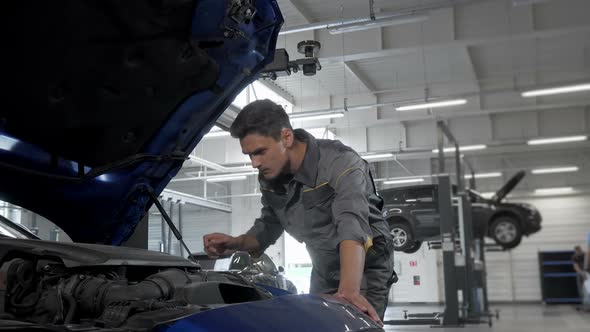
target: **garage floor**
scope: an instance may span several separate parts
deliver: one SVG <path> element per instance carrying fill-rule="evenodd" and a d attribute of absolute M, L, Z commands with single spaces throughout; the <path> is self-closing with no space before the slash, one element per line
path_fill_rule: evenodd
<path fill-rule="evenodd" d="M 487 324 L 477 325 L 468 325 L 463 328 L 437 328 L 433 329 L 423 326 L 386 326 L 385 331 L 423 331 L 427 330 L 435 332 L 452 331 L 486 331 L 493 332 L 497 331 L 506 332 L 553 332 L 557 331 L 562 332 L 586 332 L 590 331 L 590 312 L 585 313 L 576 311 L 574 306 L 547 306 L 539 304 L 533 305 L 507 305 L 493 306 L 492 310 L 500 309 L 500 320 L 494 320 L 493 327 L 489 328 Z M 389 306 L 386 312 L 385 320 L 403 319 L 403 310 L 408 310 L 409 313 L 429 313 L 442 311 L 442 308 L 430 306 L 407 306 L 405 307 Z"/>

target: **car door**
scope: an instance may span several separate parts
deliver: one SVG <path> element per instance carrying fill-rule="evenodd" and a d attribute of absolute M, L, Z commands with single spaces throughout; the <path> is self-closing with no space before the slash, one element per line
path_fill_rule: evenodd
<path fill-rule="evenodd" d="M 437 235 L 440 230 L 438 214 L 436 206 L 435 192 L 433 187 L 420 187 L 407 190 L 404 196 L 404 201 L 409 207 L 409 211 L 416 223 L 415 226 L 417 238 L 422 238 Z"/>
<path fill-rule="evenodd" d="M 379 196 L 381 196 L 384 202 L 383 214 L 386 218 L 394 214 L 400 214 L 404 211 L 402 209 L 405 205 L 403 197 L 403 191 L 397 190 L 384 190 L 379 192 Z"/>

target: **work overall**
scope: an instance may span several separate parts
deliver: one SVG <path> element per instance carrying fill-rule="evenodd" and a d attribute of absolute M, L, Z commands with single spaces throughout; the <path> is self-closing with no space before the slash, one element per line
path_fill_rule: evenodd
<path fill-rule="evenodd" d="M 270 181 L 259 178 L 262 195 L 262 213 L 248 233 L 256 237 L 263 251 L 272 244 L 286 231 L 297 240 L 305 243 L 313 264 L 310 293 L 335 293 L 338 289 L 340 277 L 340 266 L 339 243 L 344 240 L 355 240 L 364 246 L 366 253 L 364 272 L 360 291 L 383 319 L 386 306 L 389 290 L 396 276 L 393 270 L 393 243 L 387 224 L 383 219 L 381 210 L 382 200 L 376 193 L 368 164 L 353 150 L 338 141 L 328 140 L 318 140 L 303 130 L 297 129 L 294 136 L 307 144 L 305 155 L 300 169 L 292 176 Z"/>

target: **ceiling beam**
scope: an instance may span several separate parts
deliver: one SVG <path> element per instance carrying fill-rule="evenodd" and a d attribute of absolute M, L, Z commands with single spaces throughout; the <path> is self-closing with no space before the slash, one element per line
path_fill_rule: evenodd
<path fill-rule="evenodd" d="M 258 82 L 259 82 L 266 87 L 275 93 L 289 102 L 294 105 L 296 104 L 296 101 L 293 95 L 286 91 L 276 83 L 274 81 L 266 79 L 259 79 Z"/>
<path fill-rule="evenodd" d="M 377 89 L 374 86 L 362 72 L 358 67 L 351 63 L 344 62 L 345 70 L 358 79 L 370 93 L 371 92 Z M 300 14 L 305 20 L 307 24 L 312 23 L 312 18 L 310 14 L 306 10 L 302 8 L 301 4 L 294 0 L 284 0 L 289 3 L 290 3 L 294 10 Z"/>
<path fill-rule="evenodd" d="M 368 78 L 358 67 L 355 63 L 351 62 L 344 62 L 344 65 L 347 71 L 356 77 L 366 88 L 370 92 L 375 96 L 377 95 L 372 92 L 378 90 L 375 86 Z"/>
<path fill-rule="evenodd" d="M 305 9 L 303 7 L 297 0 L 283 0 L 282 2 L 289 3 L 294 10 L 294 11 L 298 13 L 301 17 L 305 19 L 306 23 L 308 23 L 308 24 L 312 22 L 312 18 L 308 11 Z"/>
<path fill-rule="evenodd" d="M 343 55 L 336 52 L 332 55 L 319 58 L 320 62 L 325 64 L 332 63 L 338 63 L 373 59 L 411 54 L 425 51 L 427 52 L 450 48 L 467 47 L 486 45 L 510 41 L 515 42 L 526 40 L 565 36 L 575 34 L 582 34 L 590 32 L 590 25 L 582 25 L 582 26 L 540 30 L 529 32 L 493 36 L 477 38 L 452 40 L 434 43 L 427 45 L 415 45 L 406 47 L 382 49 L 375 50 L 367 52 L 353 52 Z M 326 54 L 325 49 L 323 54 Z"/>
<path fill-rule="evenodd" d="M 563 112 L 571 110 L 575 110 L 580 107 L 585 107 L 590 105 L 590 99 L 562 103 L 521 105 L 512 107 L 471 111 L 457 111 L 438 109 L 434 114 L 430 115 L 422 113 L 415 115 L 406 112 L 400 113 L 394 118 L 389 118 L 363 122 L 357 126 L 363 126 L 370 127 L 416 121 L 432 120 L 437 119 L 450 119 L 482 116 L 494 114 L 526 112 L 541 111 L 559 109 Z M 325 126 L 328 128 L 340 129 L 349 127 L 348 123 L 336 124 L 335 123 Z M 354 109 L 354 106 L 350 106 L 350 109 Z M 384 104 L 378 107 L 385 107 Z"/>
<path fill-rule="evenodd" d="M 521 155 L 524 153 L 556 152 L 561 151 L 565 152 L 570 151 L 590 151 L 590 141 L 566 144 L 559 144 L 537 145 L 535 146 L 527 145 L 524 140 L 521 141 L 496 141 L 488 143 L 488 148 L 482 150 L 465 152 L 463 153 L 469 157 L 498 156 Z M 435 158 L 436 154 L 431 151 L 436 147 L 424 147 L 421 151 L 411 152 L 403 152 L 392 150 L 388 150 L 370 151 L 373 153 L 393 153 L 394 157 L 384 159 L 377 161 L 373 161 L 373 163 L 386 162 L 396 159 L 401 160 L 414 160 Z M 454 158 L 454 154 L 445 154 L 445 158 Z"/>

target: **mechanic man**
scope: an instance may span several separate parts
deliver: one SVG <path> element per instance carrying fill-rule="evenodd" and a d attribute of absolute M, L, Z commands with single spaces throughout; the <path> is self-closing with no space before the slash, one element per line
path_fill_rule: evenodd
<path fill-rule="evenodd" d="M 310 293 L 329 293 L 354 305 L 380 323 L 384 316 L 389 290 L 396 277 L 393 268 L 393 245 L 388 226 L 382 217 L 382 200 L 376 193 L 369 166 L 356 152 L 338 141 L 328 140 L 318 140 L 302 129 L 293 130 L 287 114 L 282 107 L 269 100 L 260 100 L 247 105 L 240 113 L 230 128 L 231 136 L 239 139 L 243 153 L 249 155 L 253 167 L 259 170 L 259 182 L 262 194 L 262 206 L 261 215 L 247 233 L 236 237 L 218 233 L 204 235 L 205 251 L 211 255 L 228 255 L 236 251 L 248 251 L 255 255 L 260 254 L 276 241 L 285 230 L 297 240 L 305 243 L 313 264 Z"/>

